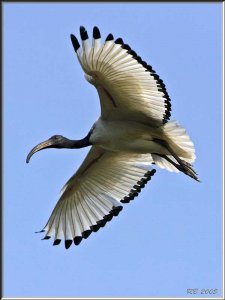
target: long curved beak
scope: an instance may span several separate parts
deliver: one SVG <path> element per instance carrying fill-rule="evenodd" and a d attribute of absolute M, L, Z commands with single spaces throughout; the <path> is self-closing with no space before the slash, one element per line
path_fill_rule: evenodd
<path fill-rule="evenodd" d="M 47 140 L 43 142 L 42 142 L 33 148 L 29 153 L 26 159 L 26 163 L 29 163 L 30 159 L 33 155 L 35 153 L 41 150 L 52 147 L 54 144 L 54 142 L 50 139 Z"/>

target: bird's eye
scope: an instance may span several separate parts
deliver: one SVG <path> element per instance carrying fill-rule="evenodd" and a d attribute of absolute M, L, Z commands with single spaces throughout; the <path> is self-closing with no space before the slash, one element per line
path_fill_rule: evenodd
<path fill-rule="evenodd" d="M 55 135 L 50 138 L 56 140 L 58 139 L 62 136 L 59 135 Z"/>

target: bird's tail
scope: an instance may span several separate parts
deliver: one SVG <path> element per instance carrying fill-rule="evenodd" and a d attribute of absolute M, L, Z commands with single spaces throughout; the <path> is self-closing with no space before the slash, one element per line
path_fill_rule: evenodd
<path fill-rule="evenodd" d="M 175 121 L 170 121 L 163 126 L 164 136 L 164 146 L 168 149 L 169 155 L 157 156 L 159 155 L 152 155 L 155 162 L 159 167 L 164 168 L 170 171 L 176 172 L 180 171 L 198 181 L 197 174 L 193 168 L 192 165 L 196 158 L 194 145 L 189 136 L 186 132 L 186 130 Z"/>
<path fill-rule="evenodd" d="M 166 137 L 166 140 L 174 152 L 180 157 L 186 161 L 191 164 L 195 161 L 196 156 L 195 153 L 195 149 L 194 145 L 186 131 L 177 121 L 171 121 L 166 123 L 163 127 L 164 132 Z"/>

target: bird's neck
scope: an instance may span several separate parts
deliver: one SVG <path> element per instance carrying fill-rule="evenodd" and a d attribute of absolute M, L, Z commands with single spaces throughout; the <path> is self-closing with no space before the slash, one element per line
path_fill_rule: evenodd
<path fill-rule="evenodd" d="M 75 149 L 83 148 L 91 145 L 90 140 L 89 142 L 89 137 L 86 137 L 80 140 L 69 140 L 68 147 L 68 148 Z"/>
<path fill-rule="evenodd" d="M 69 140 L 69 146 L 68 148 L 76 149 L 81 148 L 83 148 L 91 145 L 90 141 L 90 137 L 93 131 L 93 128 L 92 128 L 87 135 L 87 136 L 80 140 Z"/>

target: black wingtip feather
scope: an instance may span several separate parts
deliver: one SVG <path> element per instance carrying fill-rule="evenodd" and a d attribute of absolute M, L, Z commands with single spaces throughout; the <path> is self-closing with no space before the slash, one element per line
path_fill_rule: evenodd
<path fill-rule="evenodd" d="M 41 233 L 46 231 L 43 229 L 39 231 L 34 232 L 37 233 Z"/>
<path fill-rule="evenodd" d="M 101 227 L 101 226 L 97 224 L 95 225 L 90 226 L 90 228 L 93 232 L 97 232 Z"/>
<path fill-rule="evenodd" d="M 98 39 L 101 38 L 101 35 L 99 30 L 98 27 L 95 26 L 93 29 L 93 37 L 94 39 Z"/>
<path fill-rule="evenodd" d="M 135 197 L 138 196 L 138 192 L 135 190 L 131 189 L 130 194 L 128 195 L 133 196 Z"/>
<path fill-rule="evenodd" d="M 114 36 L 110 33 L 110 35 L 109 33 L 105 40 L 105 42 L 114 40 Z"/>
<path fill-rule="evenodd" d="M 113 217 L 113 215 L 111 214 L 107 214 L 109 215 L 105 215 L 103 218 L 108 221 L 111 221 Z"/>
<path fill-rule="evenodd" d="M 79 245 L 81 242 L 83 238 L 80 236 L 76 236 L 74 239 L 74 243 L 75 245 Z"/>
<path fill-rule="evenodd" d="M 77 52 L 77 51 L 80 47 L 80 45 L 76 37 L 72 34 L 69 36 L 71 37 L 71 41 L 73 45 L 75 52 Z"/>
<path fill-rule="evenodd" d="M 124 43 L 122 39 L 123 38 L 117 38 L 115 41 L 116 44 L 120 44 L 123 45 Z"/>
<path fill-rule="evenodd" d="M 100 227 L 104 227 L 106 225 L 107 221 L 108 220 L 102 219 L 104 220 L 100 220 L 96 222 Z"/>
<path fill-rule="evenodd" d="M 46 236 L 41 240 L 47 240 L 51 238 L 51 236 Z"/>
<path fill-rule="evenodd" d="M 137 53 L 133 50 L 131 50 L 127 52 L 135 58 L 137 57 Z"/>
<path fill-rule="evenodd" d="M 123 206 L 115 206 L 117 207 L 112 207 L 114 208 L 110 211 L 110 215 L 111 214 L 114 216 L 118 216 L 118 215 L 123 208 Z"/>
<path fill-rule="evenodd" d="M 80 27 L 80 34 L 81 38 L 83 41 L 88 39 L 88 35 L 86 30 L 85 27 L 81 26 Z"/>
<path fill-rule="evenodd" d="M 136 56 L 136 60 L 140 63 L 142 62 L 142 60 L 140 56 Z"/>
<path fill-rule="evenodd" d="M 92 230 L 87 230 L 83 232 L 82 235 L 83 238 L 86 239 L 89 237 L 92 232 Z"/>
<path fill-rule="evenodd" d="M 150 170 L 152 171 L 148 171 L 143 175 L 145 176 L 138 181 L 137 182 L 130 191 L 130 193 L 121 200 L 121 203 L 128 203 L 132 200 L 137 196 L 138 196 L 141 191 L 141 189 L 145 187 L 145 184 L 149 181 L 156 171 L 155 169 Z"/>
<path fill-rule="evenodd" d="M 55 246 L 60 244 L 61 243 L 61 239 L 56 239 L 53 244 Z"/>
<path fill-rule="evenodd" d="M 114 38 L 112 34 L 111 33 L 109 34 L 108 35 L 105 41 L 112 41 Z"/>
<path fill-rule="evenodd" d="M 125 196 L 121 201 L 121 203 L 129 203 L 131 199 L 129 198 L 131 197 Z"/>
<path fill-rule="evenodd" d="M 139 193 L 141 190 L 140 186 L 136 185 L 134 185 L 133 188 Z"/>
<path fill-rule="evenodd" d="M 131 49 L 129 45 L 125 44 L 123 44 L 122 47 L 124 49 L 130 51 Z"/>
<path fill-rule="evenodd" d="M 142 60 L 142 64 L 146 69 L 147 64 L 148 63 Z"/>
<path fill-rule="evenodd" d="M 71 246 L 72 242 L 72 240 L 65 240 L 65 248 L 67 249 Z"/>

